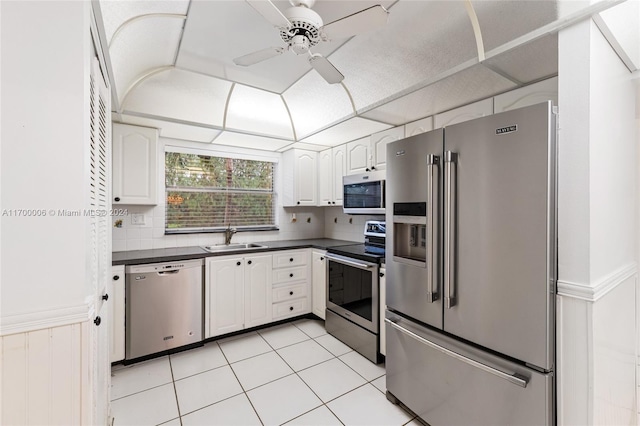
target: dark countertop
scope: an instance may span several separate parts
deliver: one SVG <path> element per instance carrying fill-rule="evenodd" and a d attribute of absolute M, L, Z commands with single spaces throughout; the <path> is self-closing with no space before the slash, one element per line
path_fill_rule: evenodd
<path fill-rule="evenodd" d="M 214 256 L 223 256 L 291 249 L 316 248 L 325 250 L 330 247 L 358 244 L 358 242 L 321 238 L 323 239 L 281 240 L 272 241 L 256 242 L 255 243 L 266 246 L 266 248 L 241 250 L 215 253 L 210 253 L 198 246 L 174 248 L 113 252 L 112 257 L 112 265 L 129 265 L 149 263 L 168 262 L 202 258 Z"/>

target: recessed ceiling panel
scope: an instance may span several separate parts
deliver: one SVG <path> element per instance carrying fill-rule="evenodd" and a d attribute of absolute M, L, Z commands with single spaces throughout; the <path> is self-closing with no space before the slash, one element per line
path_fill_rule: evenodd
<path fill-rule="evenodd" d="M 214 144 L 246 148 L 269 151 L 276 151 L 285 146 L 290 145 L 294 142 L 285 140 L 258 136 L 232 132 L 228 131 L 225 131 L 213 141 Z"/>
<path fill-rule="evenodd" d="M 153 0 L 139 0 L 133 1 L 111 0 L 100 0 L 100 8 L 103 18 L 106 36 L 109 43 L 117 29 L 128 20 L 144 15 L 155 14 L 175 14 L 186 15 L 189 7 L 189 0 L 173 0 L 169 1 Z"/>
<path fill-rule="evenodd" d="M 293 139 L 292 123 L 284 103 L 280 95 L 247 86 L 236 84 L 233 89 L 227 109 L 227 116 L 225 128 L 231 130 L 240 130 L 252 133 L 261 134 L 284 138 Z"/>
<path fill-rule="evenodd" d="M 348 95 L 343 86 L 339 84 L 330 85 L 315 72 L 310 72 L 282 95 L 290 111 L 296 133 L 297 139 L 301 139 L 315 131 L 352 115 L 354 111 Z"/>
<path fill-rule="evenodd" d="M 357 110 L 385 100 L 400 92 L 452 68 L 477 57 L 476 42 L 467 13 L 462 1 L 400 1 L 391 9 L 388 23 L 383 29 L 361 36 L 355 37 L 328 58 L 345 76 L 344 84 L 348 87 L 353 97 Z"/>
<path fill-rule="evenodd" d="M 316 134 L 302 140 L 299 142 L 315 145 L 321 145 L 327 147 L 335 146 L 376 133 L 387 129 L 393 126 L 382 123 L 358 117 L 354 117 Z"/>
<path fill-rule="evenodd" d="M 480 65 L 476 65 L 422 89 L 370 111 L 361 116 L 382 121 L 396 125 L 400 125 L 482 99 L 486 98 L 516 87 L 516 84 Z"/>
<path fill-rule="evenodd" d="M 183 70 L 169 69 L 149 77 L 143 81 L 130 92 L 123 107 L 126 110 L 222 127 L 224 118 L 224 108 L 232 83 L 215 78 Z"/>
<path fill-rule="evenodd" d="M 122 114 L 120 121 L 124 123 L 129 124 L 157 128 L 161 137 L 207 143 L 210 143 L 222 131 L 189 125 L 158 120 L 153 119 Z"/>
<path fill-rule="evenodd" d="M 196 1 L 192 3 L 177 63 L 179 67 L 200 72 L 274 92 L 281 93 L 311 69 L 306 54 L 298 55 L 286 51 L 281 55 L 248 67 L 237 66 L 232 62 L 234 58 L 270 47 L 286 47 L 278 31 L 245 1 Z M 377 1 L 373 0 L 347 1 L 317 0 L 313 9 L 327 23 L 376 4 L 391 5 L 393 1 Z M 320 42 L 317 46 L 310 48 L 312 52 L 327 56 L 346 41 L 345 39 Z M 288 1 L 274 1 L 275 5 L 283 12 L 292 6 Z"/>
<path fill-rule="evenodd" d="M 554 0 L 525 0 L 515 1 L 493 0 L 473 0 L 472 4 L 479 21 L 485 51 L 489 51 L 510 41 L 554 21 L 558 18 L 558 2 Z"/>
<path fill-rule="evenodd" d="M 183 19 L 179 18 L 155 17 L 136 21 L 124 27 L 112 41 L 109 51 L 114 72 L 115 84 L 120 102 L 129 88 L 141 77 L 150 71 L 163 66 L 172 66 L 182 32 Z"/>
<path fill-rule="evenodd" d="M 486 64 L 497 71 L 505 73 L 510 76 L 523 83 L 527 83 L 558 74 L 558 38 L 557 33 L 553 33 L 542 38 L 515 48 L 493 58 L 487 59 Z"/>

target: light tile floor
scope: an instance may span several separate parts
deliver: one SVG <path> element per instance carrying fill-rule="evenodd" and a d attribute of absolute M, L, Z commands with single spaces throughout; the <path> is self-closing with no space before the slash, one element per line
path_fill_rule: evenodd
<path fill-rule="evenodd" d="M 172 425 L 337 425 L 420 425 L 418 421 L 401 408 L 388 402 L 385 396 L 385 365 L 375 365 L 327 333 L 322 322 L 305 319 L 209 343 L 202 347 L 129 366 L 113 366 L 112 371 L 112 412 L 115 426 Z"/>

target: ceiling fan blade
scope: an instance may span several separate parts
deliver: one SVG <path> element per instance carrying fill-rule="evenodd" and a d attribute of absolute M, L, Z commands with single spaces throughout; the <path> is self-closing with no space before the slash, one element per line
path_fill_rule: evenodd
<path fill-rule="evenodd" d="M 269 0 L 245 0 L 250 5 L 261 15 L 269 22 L 273 25 L 278 28 L 290 28 L 291 24 L 284 14 Z"/>
<path fill-rule="evenodd" d="M 345 78 L 335 67 L 328 59 L 319 54 L 314 54 L 309 57 L 309 63 L 328 83 L 333 84 L 339 83 Z"/>
<path fill-rule="evenodd" d="M 389 16 L 389 12 L 381 5 L 376 5 L 326 24 L 321 30 L 328 39 L 336 39 L 348 37 L 369 31 L 377 29 L 385 25 Z"/>
<path fill-rule="evenodd" d="M 233 61 L 236 65 L 245 66 L 249 66 L 263 61 L 282 54 L 285 50 L 285 48 L 279 47 L 270 47 L 233 59 Z"/>

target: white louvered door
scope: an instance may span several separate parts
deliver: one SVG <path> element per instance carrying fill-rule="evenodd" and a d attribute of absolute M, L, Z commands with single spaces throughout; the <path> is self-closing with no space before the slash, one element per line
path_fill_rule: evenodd
<path fill-rule="evenodd" d="M 89 209 L 87 217 L 89 217 L 91 261 L 91 276 L 95 299 L 94 331 L 91 338 L 92 349 L 89 356 L 93 358 L 92 383 L 94 424 L 104 425 L 108 423 L 109 411 L 110 366 L 109 359 L 109 313 L 108 304 L 113 302 L 107 293 L 107 286 L 110 278 L 111 262 L 111 234 L 109 208 L 110 210 L 110 172 L 111 168 L 110 159 L 111 122 L 110 115 L 110 93 L 99 66 L 98 59 L 93 59 L 90 80 L 90 168 Z"/>

